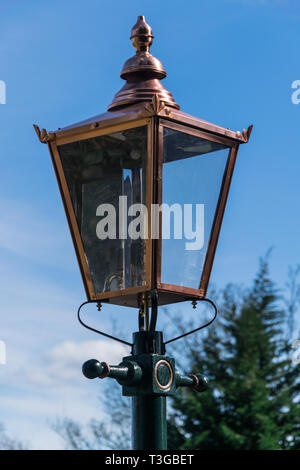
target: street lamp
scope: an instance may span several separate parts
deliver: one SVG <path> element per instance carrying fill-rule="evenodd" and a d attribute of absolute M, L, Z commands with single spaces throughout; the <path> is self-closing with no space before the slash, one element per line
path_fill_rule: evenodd
<path fill-rule="evenodd" d="M 161 81 L 166 75 L 163 64 L 149 53 L 153 39 L 152 30 L 141 15 L 131 32 L 131 39 L 137 53 L 125 62 L 121 74 L 126 83 L 115 96 L 106 113 L 49 133 L 34 126 L 40 141 L 48 145 L 70 228 L 88 301 L 113 304 L 139 308 L 139 332 L 135 333 L 132 348 L 133 356 L 126 358 L 120 366 L 112 366 L 93 360 L 85 364 L 83 373 L 90 378 L 108 376 L 116 378 L 123 386 L 123 394 L 133 396 L 133 448 L 166 448 L 165 415 L 165 397 L 174 394 L 178 385 L 190 386 L 199 391 L 203 389 L 205 380 L 200 376 L 183 377 L 176 371 L 173 359 L 164 357 L 165 345 L 160 332 L 155 331 L 157 306 L 191 300 L 195 309 L 197 302 L 205 298 L 239 144 L 248 142 L 252 127 L 237 133 L 182 112 L 170 92 L 166 90 Z"/>

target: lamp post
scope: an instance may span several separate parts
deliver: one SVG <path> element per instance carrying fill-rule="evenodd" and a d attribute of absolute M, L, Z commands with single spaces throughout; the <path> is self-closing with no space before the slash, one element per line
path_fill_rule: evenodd
<path fill-rule="evenodd" d="M 181 376 L 175 367 L 174 359 L 165 356 L 165 345 L 178 338 L 164 342 L 162 332 L 156 331 L 157 306 L 190 300 L 194 308 L 205 298 L 223 216 L 239 145 L 248 142 L 252 129 L 235 132 L 183 113 L 170 92 L 166 90 L 161 81 L 166 75 L 163 64 L 149 53 L 153 38 L 152 29 L 140 15 L 131 32 L 131 39 L 137 53 L 125 62 L 121 74 L 126 83 L 116 95 L 105 113 L 53 132 L 34 126 L 40 141 L 48 145 L 70 229 L 88 301 L 97 303 L 99 310 L 104 303 L 137 308 L 139 331 L 133 334 L 132 355 L 125 358 L 118 367 L 93 359 L 83 365 L 83 373 L 87 378 L 108 377 L 116 379 L 122 386 L 124 396 L 133 396 L 132 432 L 134 449 L 166 449 L 166 397 L 174 395 L 178 386 L 185 386 L 199 392 L 206 388 L 206 379 L 200 375 Z M 173 236 L 170 227 L 171 213 L 174 220 Z M 127 343 L 104 333 L 98 332 L 114 339 Z"/>

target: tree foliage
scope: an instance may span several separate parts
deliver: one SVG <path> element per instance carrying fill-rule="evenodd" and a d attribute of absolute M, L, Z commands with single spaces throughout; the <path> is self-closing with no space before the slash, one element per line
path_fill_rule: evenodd
<path fill-rule="evenodd" d="M 208 391 L 201 396 L 186 389 L 179 392 L 173 403 L 173 416 L 169 423 L 169 448 L 176 449 L 300 449 L 299 366 L 292 365 L 290 343 L 284 335 L 286 312 L 279 308 L 280 296 L 268 274 L 267 260 L 262 260 L 259 271 L 252 288 L 241 296 L 232 285 L 223 292 L 220 308 L 220 319 L 196 345 L 195 341 L 181 353 L 188 357 L 189 369 L 204 373 L 209 378 L 210 386 Z"/>

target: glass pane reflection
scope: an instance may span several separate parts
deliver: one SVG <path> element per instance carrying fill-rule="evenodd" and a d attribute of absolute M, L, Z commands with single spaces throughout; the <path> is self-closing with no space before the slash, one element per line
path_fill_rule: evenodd
<path fill-rule="evenodd" d="M 127 206 L 140 203 L 146 204 L 147 133 L 147 126 L 136 128 L 63 145 L 58 147 L 81 237 L 95 292 L 98 293 L 144 285 L 146 280 L 145 267 L 145 240 L 139 238 L 135 240 L 120 236 L 120 231 L 125 229 L 118 224 L 120 215 L 119 196 L 127 196 Z M 105 204 L 110 204 L 115 208 L 116 238 L 99 239 L 97 228 L 108 214 L 108 212 L 98 208 Z M 125 233 L 127 234 L 128 225 L 134 217 L 128 216 Z"/>
<path fill-rule="evenodd" d="M 162 263 L 161 279 L 163 283 L 173 284 L 198 289 L 214 219 L 229 153 L 228 147 L 185 133 L 166 128 L 164 129 L 163 202 L 169 206 L 175 205 L 171 211 L 170 228 L 170 238 L 163 238 L 168 236 L 169 232 L 166 228 L 168 221 L 168 213 L 163 218 Z"/>

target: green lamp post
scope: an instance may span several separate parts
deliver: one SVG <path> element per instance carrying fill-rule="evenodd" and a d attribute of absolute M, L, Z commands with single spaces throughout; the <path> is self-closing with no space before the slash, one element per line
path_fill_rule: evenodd
<path fill-rule="evenodd" d="M 126 358 L 116 367 L 94 359 L 84 363 L 83 372 L 87 378 L 115 378 L 122 386 L 123 395 L 133 397 L 132 432 L 134 449 L 166 449 L 166 397 L 174 395 L 179 386 L 189 387 L 198 393 L 206 389 L 206 379 L 200 375 L 181 376 L 175 367 L 175 360 L 165 355 L 165 346 L 179 337 L 164 342 L 162 332 L 156 331 L 156 323 L 158 306 L 190 300 L 195 309 L 198 301 L 206 300 L 214 307 L 214 303 L 205 298 L 239 145 L 248 142 L 253 126 L 238 133 L 184 113 L 160 81 L 167 76 L 162 63 L 149 53 L 153 38 L 152 29 L 140 15 L 130 35 L 136 54 L 125 62 L 121 74 L 126 83 L 116 95 L 105 113 L 53 132 L 34 126 L 40 141 L 48 145 L 72 237 L 87 297 L 87 303 L 95 302 L 99 309 L 106 303 L 138 309 L 139 331 L 133 334 L 132 344 L 102 332 L 98 333 L 130 345 L 132 355 Z M 191 201 L 195 202 L 200 230 L 193 231 L 186 221 L 192 214 Z M 171 238 L 168 216 L 172 213 L 178 222 Z"/>

